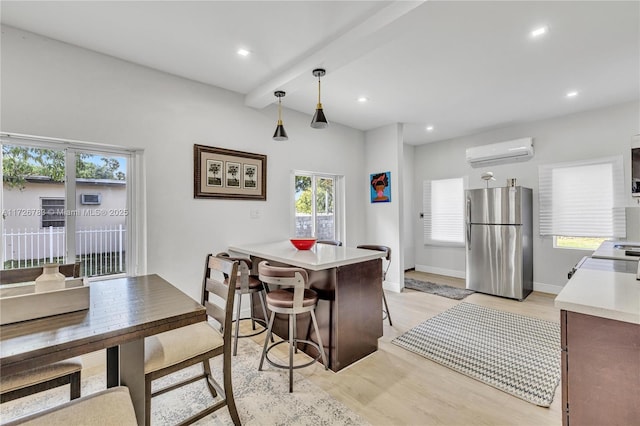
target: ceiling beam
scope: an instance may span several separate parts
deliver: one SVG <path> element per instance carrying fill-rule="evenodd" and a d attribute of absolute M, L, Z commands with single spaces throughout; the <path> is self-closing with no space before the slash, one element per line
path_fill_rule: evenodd
<path fill-rule="evenodd" d="M 251 90 L 245 97 L 245 105 L 255 108 L 261 109 L 274 102 L 274 90 L 284 90 L 291 93 L 296 91 L 309 83 L 314 68 L 322 67 L 326 68 L 328 73 L 347 65 L 378 47 L 383 40 L 378 40 L 377 36 L 384 29 L 398 19 L 422 4 L 425 1 L 406 1 L 400 0 L 383 7 L 367 17 L 361 22 L 328 41 L 322 47 L 315 46 L 312 51 L 308 51 L 278 72 L 273 73 L 273 77 Z"/>

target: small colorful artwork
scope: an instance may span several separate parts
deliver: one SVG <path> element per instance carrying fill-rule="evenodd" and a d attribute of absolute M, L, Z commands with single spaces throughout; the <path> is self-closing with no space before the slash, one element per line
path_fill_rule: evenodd
<path fill-rule="evenodd" d="M 371 203 L 391 202 L 390 172 L 384 172 L 380 173 L 370 174 L 370 185 Z"/>

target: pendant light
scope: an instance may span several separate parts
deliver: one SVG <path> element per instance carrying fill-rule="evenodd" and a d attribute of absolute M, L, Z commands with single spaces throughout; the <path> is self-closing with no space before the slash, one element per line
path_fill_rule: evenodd
<path fill-rule="evenodd" d="M 281 116 L 281 101 L 282 97 L 284 97 L 286 93 L 283 91 L 275 91 L 274 94 L 278 99 L 278 120 L 276 129 L 274 134 L 273 139 L 277 141 L 281 141 L 288 140 L 288 136 L 284 128 Z"/>
<path fill-rule="evenodd" d="M 320 95 L 320 77 L 324 76 L 326 73 L 325 69 L 313 69 L 313 75 L 318 78 L 318 101 L 315 113 L 312 120 L 310 126 L 313 128 L 320 129 L 327 128 L 328 124 L 327 120 L 324 114 L 323 109 L 321 102 Z"/>

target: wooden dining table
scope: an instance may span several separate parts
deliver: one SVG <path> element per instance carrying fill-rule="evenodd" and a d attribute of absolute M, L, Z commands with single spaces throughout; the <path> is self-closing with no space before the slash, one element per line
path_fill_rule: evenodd
<path fill-rule="evenodd" d="M 207 320 L 205 308 L 158 275 L 146 275 L 90 282 L 90 306 L 88 310 L 73 312 L 0 326 L 0 369 L 3 375 L 15 374 L 41 365 L 55 362 L 107 348 L 107 379 L 109 387 L 120 384 L 128 387 L 132 398 L 138 423 L 145 424 L 144 338 L 153 335 L 202 321 Z"/>

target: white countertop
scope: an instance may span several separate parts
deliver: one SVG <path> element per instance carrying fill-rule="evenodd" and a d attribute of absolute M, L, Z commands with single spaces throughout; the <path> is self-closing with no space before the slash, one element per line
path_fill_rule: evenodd
<path fill-rule="evenodd" d="M 299 250 L 295 248 L 289 240 L 275 242 L 254 244 L 243 244 L 230 246 L 228 250 L 247 255 L 251 255 L 311 270 L 320 270 L 357 263 L 370 260 L 381 258 L 385 256 L 385 252 L 341 246 L 336 246 L 325 244 L 317 244 L 310 250 Z"/>
<path fill-rule="evenodd" d="M 624 249 L 618 249 L 614 247 L 617 245 L 621 245 L 640 246 L 640 242 L 626 241 L 604 241 L 593 254 L 591 257 L 596 258 L 639 261 L 640 257 L 636 256 L 630 256 L 626 255 Z"/>
<path fill-rule="evenodd" d="M 636 279 L 636 274 L 586 269 L 578 269 L 555 299 L 555 306 L 564 310 L 626 322 L 640 324 L 640 281 Z"/>

